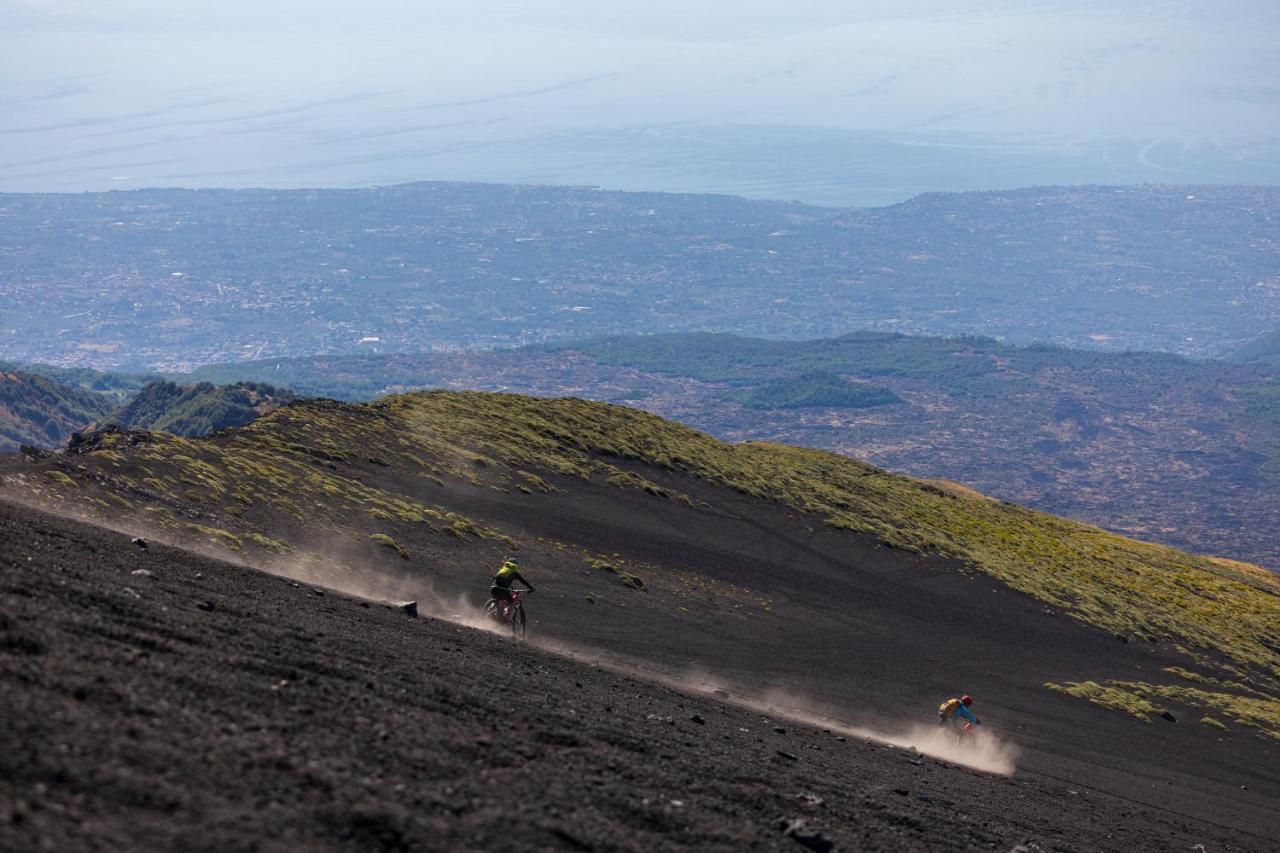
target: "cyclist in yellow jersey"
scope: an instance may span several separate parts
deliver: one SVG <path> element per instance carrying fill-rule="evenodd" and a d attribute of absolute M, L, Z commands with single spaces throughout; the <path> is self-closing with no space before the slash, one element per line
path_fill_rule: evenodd
<path fill-rule="evenodd" d="M 496 573 L 491 586 L 491 598 L 496 602 L 505 619 L 507 610 L 512 599 L 511 587 L 514 582 L 521 582 L 531 593 L 535 588 L 519 573 L 519 560 L 514 557 L 509 557 Z"/>

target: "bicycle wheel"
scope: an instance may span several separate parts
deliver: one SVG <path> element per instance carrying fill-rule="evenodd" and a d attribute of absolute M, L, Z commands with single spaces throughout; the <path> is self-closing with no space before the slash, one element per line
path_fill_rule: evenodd
<path fill-rule="evenodd" d="M 516 605 L 511 620 L 511 626 L 513 635 L 519 637 L 525 636 L 526 628 L 526 617 L 524 609 L 522 605 Z"/>

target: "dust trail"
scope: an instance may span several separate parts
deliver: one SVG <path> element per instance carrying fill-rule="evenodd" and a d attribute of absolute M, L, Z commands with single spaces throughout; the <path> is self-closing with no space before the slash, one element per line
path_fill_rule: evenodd
<path fill-rule="evenodd" d="M 509 629 L 496 623 L 484 613 L 484 602 L 477 602 L 465 593 L 442 593 L 433 580 L 411 571 L 393 573 L 384 568 L 367 568 L 361 564 L 365 558 L 359 545 L 335 536 L 335 541 L 310 552 L 293 552 L 285 556 L 271 558 L 259 566 L 262 570 L 375 603 L 391 605 L 411 601 L 416 602 L 419 615 L 433 618 L 491 633 L 509 633 Z"/>
<path fill-rule="evenodd" d="M 743 691 L 724 678 L 697 667 L 688 669 L 677 676 L 640 662 L 540 637 L 531 639 L 530 643 L 547 652 L 670 688 L 686 694 L 706 696 L 716 701 L 759 713 L 775 720 L 783 720 L 890 746 L 907 749 L 984 772 L 1006 775 L 1015 773 L 1019 748 L 990 731 L 978 727 L 966 740 L 959 740 L 952 725 L 939 726 L 935 723 L 911 725 L 904 728 L 880 727 L 853 724 L 844 719 L 840 711 L 788 690 L 770 690 L 759 696 Z"/>
<path fill-rule="evenodd" d="M 771 690 L 759 697 L 741 693 L 724 686 L 723 682 L 714 679 L 700 685 L 700 692 L 712 695 L 720 700 L 761 713 L 849 736 L 907 749 L 985 772 L 1011 776 L 1016 770 L 1017 746 L 982 728 L 975 729 L 970 737 L 960 741 L 952 725 L 918 724 L 900 728 L 883 728 L 852 724 L 843 719 L 840 711 L 788 690 Z"/>
<path fill-rule="evenodd" d="M 62 503 L 30 498 L 5 491 L 2 498 L 6 502 L 78 521 L 128 537 L 140 536 L 154 544 L 164 545 L 219 561 L 267 573 L 374 603 L 390 605 L 412 600 L 417 602 L 419 614 L 493 633 L 504 633 L 503 629 L 484 615 L 483 602 L 478 604 L 464 594 L 445 595 L 438 592 L 433 581 L 410 570 L 398 572 L 368 566 L 363 544 L 339 533 L 328 535 L 312 530 L 306 550 L 292 550 L 280 555 L 258 554 L 251 559 L 248 555 L 152 524 L 141 518 L 123 519 L 70 507 Z"/>
<path fill-rule="evenodd" d="M 693 667 L 678 675 L 636 660 L 537 635 L 527 641 L 542 651 L 689 694 L 703 696 L 771 717 L 918 752 L 985 772 L 1010 775 L 1015 772 L 1018 747 L 979 727 L 967 742 L 958 743 L 950 726 L 917 725 L 899 729 L 884 729 L 852 724 L 844 719 L 841 711 L 788 690 L 774 689 L 756 697 L 707 670 Z M 330 541 L 312 541 L 310 549 L 250 562 L 242 555 L 230 554 L 184 537 L 175 541 L 165 530 L 145 530 L 152 541 L 195 552 L 379 604 L 416 600 L 419 614 L 494 634 L 509 635 L 509 629 L 486 616 L 482 605 L 463 593 L 440 594 L 432 580 L 410 572 L 388 573 L 386 567 L 372 568 L 362 565 L 367 557 L 351 541 L 336 536 Z M 128 524 L 59 507 L 53 512 L 127 535 L 137 535 L 150 525 Z M 6 495 L 6 500 L 49 512 L 51 508 L 34 501 L 22 501 Z"/>
<path fill-rule="evenodd" d="M 985 772 L 1012 775 L 1016 769 L 1017 746 L 980 727 L 964 743 L 957 740 L 953 728 L 929 723 L 897 729 L 857 725 L 846 720 L 841 710 L 788 690 L 774 689 L 754 696 L 707 669 L 692 667 L 677 675 L 641 661 L 536 634 L 525 641 L 544 652 L 692 695 L 703 696 L 771 717 L 918 752 Z M 304 554 L 271 561 L 270 571 L 301 579 L 351 596 L 384 603 L 416 599 L 420 614 L 490 633 L 509 635 L 509 629 L 485 615 L 482 606 L 464 594 L 441 595 L 429 579 L 410 575 L 397 577 L 374 570 L 333 562 L 331 549 L 323 559 Z"/>

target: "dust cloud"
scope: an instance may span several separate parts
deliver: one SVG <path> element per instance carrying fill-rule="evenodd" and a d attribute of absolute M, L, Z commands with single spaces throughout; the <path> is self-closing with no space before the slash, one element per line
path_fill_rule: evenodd
<path fill-rule="evenodd" d="M 850 723 L 839 710 L 789 690 L 774 689 L 757 696 L 738 691 L 720 679 L 713 677 L 700 681 L 698 671 L 692 671 L 677 681 L 681 689 L 708 694 L 721 701 L 751 710 L 770 717 L 828 730 L 834 733 L 906 749 L 984 772 L 1011 776 L 1016 770 L 1016 760 L 1020 750 L 1016 745 L 983 728 L 975 728 L 970 736 L 959 738 L 953 726 L 933 723 L 912 725 L 902 728 Z"/>
<path fill-rule="evenodd" d="M 544 636 L 532 636 L 525 641 L 540 650 L 580 663 L 756 712 L 773 719 L 828 730 L 836 734 L 905 749 L 984 772 L 1011 776 L 1016 770 L 1017 746 L 980 727 L 969 737 L 959 739 L 954 728 L 931 723 L 901 727 L 861 724 L 849 721 L 842 710 L 789 690 L 771 688 L 756 696 L 705 668 L 691 667 L 676 675 L 638 661 Z M 420 614 L 490 633 L 506 635 L 510 630 L 485 615 L 482 602 L 478 603 L 464 594 L 441 594 L 429 579 L 407 573 L 401 576 L 387 574 L 385 569 L 361 569 L 357 549 L 346 541 L 336 541 L 322 551 L 324 558 L 306 553 L 271 559 L 263 568 L 271 572 L 376 603 L 388 604 L 416 600 Z"/>
<path fill-rule="evenodd" d="M 266 560 L 259 568 L 296 581 L 323 587 L 345 595 L 379 604 L 392 606 L 411 601 L 415 602 L 420 615 L 491 633 L 509 633 L 509 629 L 485 615 L 483 601 L 478 603 L 465 593 L 442 593 L 432 580 L 411 571 L 389 574 L 386 568 L 371 569 L 362 567 L 360 547 L 341 537 L 335 537 L 335 541 L 319 547 L 317 552 L 300 552 Z"/>
<path fill-rule="evenodd" d="M 983 772 L 1005 775 L 1015 774 L 1019 748 L 995 733 L 979 727 L 962 740 L 952 725 L 921 724 L 900 728 L 888 726 L 860 725 L 847 721 L 837 709 L 791 691 L 775 689 L 756 696 L 735 686 L 729 681 L 702 668 L 690 668 L 676 676 L 639 662 L 541 637 L 529 639 L 530 644 L 550 653 L 689 694 L 705 696 L 719 702 L 759 713 L 775 721 L 786 721 L 889 746 L 906 749 Z"/>
<path fill-rule="evenodd" d="M 1011 776 L 1016 770 L 1017 746 L 980 727 L 969 737 L 959 740 L 951 726 L 916 725 L 901 729 L 854 724 L 846 719 L 840 710 L 789 690 L 775 689 L 754 696 L 706 669 L 693 667 L 676 674 L 619 656 L 536 635 L 527 640 L 532 646 L 567 659 L 756 712 L 778 721 L 784 720 L 890 746 L 906 749 L 985 772 Z M 153 541 L 264 571 L 301 583 L 317 586 L 351 597 L 389 606 L 415 600 L 419 614 L 489 633 L 507 635 L 510 630 L 484 614 L 483 604 L 462 593 L 442 594 L 431 580 L 410 572 L 388 573 L 386 567 L 375 569 L 362 566 L 366 557 L 355 544 L 337 535 L 329 541 L 312 541 L 309 548 L 251 562 L 186 537 L 174 542 L 160 529 L 141 531 L 135 522 L 127 528 L 106 518 L 64 511 L 57 513 L 128 535 L 144 534 Z"/>

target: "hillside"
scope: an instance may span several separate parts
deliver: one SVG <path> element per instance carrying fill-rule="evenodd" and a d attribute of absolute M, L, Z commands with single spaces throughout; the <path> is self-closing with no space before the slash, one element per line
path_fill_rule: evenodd
<path fill-rule="evenodd" d="M 1116 795 L 1055 774 L 989 774 L 843 733 L 834 723 L 809 724 L 735 703 L 689 679 L 659 684 L 652 671 L 627 670 L 599 658 L 574 659 L 537 640 L 521 644 L 439 619 L 414 620 L 398 610 L 160 545 L 141 552 L 121 534 L 0 504 L 0 538 L 22 546 L 1 551 L 0 712 L 8 722 L 0 763 L 0 796 L 6 804 L 0 848 L 73 850 L 89 848 L 323 850 L 828 850 L 1029 850 L 1265 849 L 1276 815 L 1265 815 L 1266 780 L 1237 768 L 1238 800 L 1214 802 L 1204 818 L 1200 779 L 1157 769 L 1133 790 Z M 534 602 L 535 630 L 559 623 L 572 606 L 549 585 Z M 659 633 L 655 644 L 675 649 L 671 639 Z M 1156 787 L 1158 802 L 1137 803 Z"/>
<path fill-rule="evenodd" d="M 84 428 L 112 409 L 112 402 L 108 397 L 61 384 L 43 376 L 31 373 L 0 368 L 0 453 L 17 451 L 20 446 L 55 447 L 64 442 L 74 432 Z"/>
<path fill-rule="evenodd" d="M 828 453 L 763 443 L 730 444 L 638 411 L 582 401 L 436 392 L 395 397 L 360 406 L 306 400 L 235 429 L 203 440 L 112 430 L 90 435 L 69 453 L 34 463 L 12 463 L 5 472 L 6 489 L 47 502 L 88 501 L 109 512 L 145 518 L 172 536 L 194 537 L 225 549 L 297 561 L 320 529 L 333 538 L 335 553 L 366 557 L 385 553 L 393 565 L 446 542 L 475 542 L 494 555 L 509 547 L 534 547 L 536 540 L 506 530 L 512 500 L 535 512 L 594 482 L 700 518 L 707 508 L 703 490 L 744 495 L 874 546 L 976 571 L 1114 636 L 1177 647 L 1202 685 L 1237 684 L 1191 690 L 1164 683 L 1131 688 L 1177 697 L 1280 737 L 1280 722 L 1246 697 L 1271 688 L 1280 669 L 1280 581 L 1264 570 L 1125 539 L 1088 526 L 898 476 Z M 656 571 L 677 589 L 699 571 L 688 566 L 637 568 L 603 554 L 578 553 L 585 569 L 602 559 L 618 577 L 633 576 L 649 589 Z M 345 558 L 306 554 L 329 571 Z M 753 601 L 728 592 L 723 607 Z"/>
<path fill-rule="evenodd" d="M 192 437 L 205 435 L 218 430 L 242 425 L 265 413 L 296 400 L 296 396 L 287 390 L 279 390 L 269 385 L 244 382 L 218 386 L 205 382 L 185 386 L 158 380 L 147 385 L 125 404 L 104 418 L 104 422 L 128 428 L 167 432 L 179 436 Z"/>
<path fill-rule="evenodd" d="M 930 725 L 939 696 L 971 691 L 996 741 L 1018 748 L 1017 776 L 1115 795 L 1234 831 L 1273 834 L 1280 731 L 1275 680 L 1280 671 L 1280 582 L 1260 568 L 1141 543 L 950 487 L 898 477 L 833 454 L 763 443 L 732 445 L 642 412 L 579 400 L 433 391 L 355 405 L 308 399 L 204 439 L 114 429 L 91 434 L 64 453 L 0 462 L 0 495 L 328 587 L 384 599 L 417 599 L 425 612 L 466 621 L 501 556 L 517 551 L 540 592 L 530 601 L 536 634 L 547 648 L 627 664 L 633 672 L 726 688 L 749 708 L 778 707 L 799 719 L 836 720 L 849 729 L 909 743 L 914 721 Z"/>
<path fill-rule="evenodd" d="M 380 188 L 280 190 L 155 190 L 72 194 L 0 194 L 6 225 L 0 256 L 0 358 L 102 368 L 178 372 L 237 359 L 400 351 L 511 346 L 592 335 L 717 330 L 775 338 L 824 337 L 864 328 L 944 336 L 983 334 L 1021 343 L 1040 341 L 1105 350 L 1164 350 L 1209 357 L 1229 352 L 1280 325 L 1280 283 L 1276 276 L 1280 230 L 1276 187 L 1217 186 L 1063 187 L 925 195 L 895 206 L 851 210 L 706 195 L 611 192 L 587 188 L 423 183 Z"/>
<path fill-rule="evenodd" d="M 405 354 L 272 360 L 211 366 L 179 381 L 265 381 L 311 395 L 359 401 L 425 386 L 583 397 L 633 405 L 689 424 L 728 441 L 766 440 L 839 451 L 900 473 L 963 482 L 988 494 L 1149 540 L 1280 568 L 1280 507 L 1270 496 L 1280 490 L 1280 374 L 1274 367 L 1194 360 L 1158 353 L 1105 353 L 1044 346 L 1018 347 L 985 338 L 943 339 L 872 333 L 809 341 L 775 341 L 711 334 L 637 336 L 583 340 L 542 348 L 462 354 Z M 902 401 L 868 408 L 824 394 L 806 397 L 799 376 L 816 372 L 859 382 L 855 390 L 883 389 Z M 798 399 L 827 405 L 817 408 L 770 408 Z"/>

